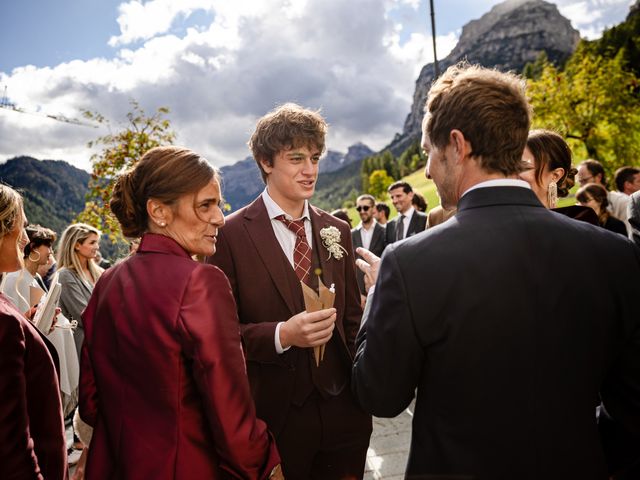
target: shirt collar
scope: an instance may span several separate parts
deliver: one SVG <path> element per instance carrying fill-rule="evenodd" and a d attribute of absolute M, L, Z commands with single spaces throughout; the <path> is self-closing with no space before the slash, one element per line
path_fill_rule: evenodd
<path fill-rule="evenodd" d="M 523 180 L 517 179 L 513 179 L 506 178 L 502 179 L 497 179 L 487 180 L 474 185 L 465 191 L 462 196 L 475 189 L 482 188 L 494 187 L 505 186 L 511 186 L 520 187 L 524 188 L 531 189 L 529 183 Z"/>
<path fill-rule="evenodd" d="M 274 219 L 282 215 L 289 220 L 300 220 L 298 219 L 294 219 L 281 208 L 271 197 L 268 192 L 268 188 L 266 187 L 261 195 L 270 219 Z M 310 220 L 308 199 L 304 203 L 303 213 L 300 219 L 306 219 Z"/>
<path fill-rule="evenodd" d="M 361 230 L 370 231 L 375 228 L 377 221 L 376 222 L 375 218 L 368 229 L 365 228 L 363 223 L 361 221 L 358 226 Z"/>
<path fill-rule="evenodd" d="M 405 218 L 411 219 L 412 216 L 415 210 L 415 209 L 412 205 L 405 213 L 401 214 L 399 212 L 399 215 L 404 215 Z"/>

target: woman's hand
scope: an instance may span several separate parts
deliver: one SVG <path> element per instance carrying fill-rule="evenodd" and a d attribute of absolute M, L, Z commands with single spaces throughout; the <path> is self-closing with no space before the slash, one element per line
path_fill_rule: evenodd
<path fill-rule="evenodd" d="M 24 311 L 24 316 L 30 321 L 33 323 L 33 319 L 37 310 L 37 305 L 30 308 L 25 312 Z"/>

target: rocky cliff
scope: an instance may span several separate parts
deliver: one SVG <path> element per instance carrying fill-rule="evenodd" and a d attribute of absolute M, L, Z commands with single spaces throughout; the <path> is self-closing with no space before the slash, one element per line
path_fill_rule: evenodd
<path fill-rule="evenodd" d="M 508 0 L 493 7 L 490 12 L 464 26 L 458 43 L 448 56 L 439 62 L 440 72 L 444 71 L 447 67 L 465 59 L 471 63 L 499 69 L 505 71 L 511 70 L 521 72 L 525 65 L 536 60 L 540 53 L 544 51 L 553 63 L 564 62 L 574 50 L 580 38 L 579 32 L 572 27 L 569 20 L 562 16 L 555 5 L 541 0 Z M 434 66 L 431 62 L 423 67 L 417 80 L 413 100 L 412 108 L 406 120 L 402 134 L 398 135 L 387 148 L 397 155 L 404 151 L 420 135 L 423 110 L 429 88 L 434 79 Z"/>
<path fill-rule="evenodd" d="M 355 162 L 358 162 L 374 153 L 369 147 L 362 143 L 359 142 L 349 147 L 346 154 L 339 152 L 329 150 L 323 159 L 321 160 L 319 169 L 320 173 L 330 173 L 341 169 Z"/>

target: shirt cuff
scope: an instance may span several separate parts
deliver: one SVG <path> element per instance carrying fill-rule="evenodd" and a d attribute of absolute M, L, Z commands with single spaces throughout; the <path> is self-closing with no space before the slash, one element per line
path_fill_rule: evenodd
<path fill-rule="evenodd" d="M 280 341 L 279 334 L 279 333 L 281 326 L 284 322 L 279 322 L 276 327 L 275 332 L 275 336 L 274 341 L 275 345 L 275 349 L 278 354 L 281 354 L 290 349 L 292 347 L 283 348 Z"/>

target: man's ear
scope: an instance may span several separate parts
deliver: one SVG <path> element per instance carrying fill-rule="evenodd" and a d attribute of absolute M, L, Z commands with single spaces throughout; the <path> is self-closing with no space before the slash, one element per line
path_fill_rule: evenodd
<path fill-rule="evenodd" d="M 597 174 L 593 176 L 594 180 L 596 180 L 596 183 L 603 184 L 603 175 L 600 173 Z"/>
<path fill-rule="evenodd" d="M 151 198 L 147 200 L 147 204 L 146 206 L 148 215 L 151 222 L 159 227 L 166 227 L 171 221 L 173 216 L 173 212 L 169 206 L 163 202 L 156 199 Z"/>
<path fill-rule="evenodd" d="M 264 172 L 268 175 L 272 172 L 273 168 L 273 162 L 272 160 L 270 161 L 266 159 L 260 159 L 260 164 Z"/>
<path fill-rule="evenodd" d="M 456 161 L 460 161 L 467 157 L 471 151 L 471 147 L 470 142 L 466 140 L 463 133 L 460 130 L 454 129 L 450 131 L 449 145 L 453 150 L 455 157 Z"/>

